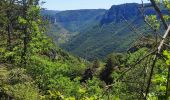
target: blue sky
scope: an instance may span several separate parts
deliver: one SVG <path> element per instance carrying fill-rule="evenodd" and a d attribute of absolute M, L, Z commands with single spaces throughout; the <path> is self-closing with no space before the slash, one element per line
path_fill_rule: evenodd
<path fill-rule="evenodd" d="M 132 3 L 136 2 L 137 3 L 141 3 L 141 0 L 41 0 L 46 2 L 43 6 L 43 7 L 48 9 L 51 10 L 68 10 L 83 9 L 97 9 L 101 8 L 108 9 L 113 5 L 116 5 L 126 3 Z M 150 2 L 147 0 L 142 0 L 145 2 Z"/>

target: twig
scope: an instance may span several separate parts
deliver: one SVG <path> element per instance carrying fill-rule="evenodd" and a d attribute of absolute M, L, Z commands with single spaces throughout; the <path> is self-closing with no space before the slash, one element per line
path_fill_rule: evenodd
<path fill-rule="evenodd" d="M 159 16 L 162 22 L 165 29 L 167 30 L 168 28 L 168 26 L 164 18 L 163 17 L 163 16 L 159 8 L 154 0 L 150 0 L 151 3 L 155 10 Z"/>
<path fill-rule="evenodd" d="M 144 98 L 144 100 L 147 100 L 147 95 L 148 95 L 151 83 L 151 81 L 153 74 L 155 65 L 157 60 L 158 55 L 157 53 L 154 57 L 153 62 L 151 69 L 151 70 L 148 82 L 145 95 Z"/>

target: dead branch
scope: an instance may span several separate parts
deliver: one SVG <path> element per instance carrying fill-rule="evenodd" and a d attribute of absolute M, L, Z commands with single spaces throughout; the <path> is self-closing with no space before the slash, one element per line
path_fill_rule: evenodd
<path fill-rule="evenodd" d="M 151 3 L 155 10 L 159 16 L 162 22 L 165 29 L 166 31 L 168 28 L 168 26 L 164 18 L 162 13 L 161 12 L 161 11 L 157 5 L 155 1 L 156 0 L 150 0 Z"/>
<path fill-rule="evenodd" d="M 165 41 L 169 34 L 170 30 L 170 26 L 169 26 L 163 37 L 163 38 L 158 48 L 158 53 L 160 53 L 164 43 L 165 43 Z"/>
<path fill-rule="evenodd" d="M 147 99 L 147 95 L 148 95 L 151 83 L 151 81 L 153 74 L 155 65 L 157 61 L 158 57 L 160 54 L 165 41 L 168 36 L 170 32 L 170 26 L 169 26 L 165 33 L 161 42 L 160 43 L 160 44 L 157 49 L 157 53 L 155 54 L 153 59 L 153 63 L 151 67 L 151 71 L 147 85 L 146 91 L 144 99 L 146 100 Z"/>

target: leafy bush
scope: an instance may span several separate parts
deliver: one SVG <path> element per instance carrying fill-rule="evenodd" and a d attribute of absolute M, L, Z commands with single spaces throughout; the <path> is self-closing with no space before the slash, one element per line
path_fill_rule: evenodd
<path fill-rule="evenodd" d="M 18 83 L 20 84 L 11 85 L 7 85 L 4 87 L 3 88 L 6 93 L 6 94 L 10 95 L 16 99 L 17 100 L 37 100 L 39 97 L 39 90 L 32 84 L 28 82 L 23 84 Z"/>

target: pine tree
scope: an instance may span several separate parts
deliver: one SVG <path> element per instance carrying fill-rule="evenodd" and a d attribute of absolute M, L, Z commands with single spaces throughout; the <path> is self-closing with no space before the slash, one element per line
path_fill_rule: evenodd
<path fill-rule="evenodd" d="M 115 66 L 115 65 L 112 58 L 110 57 L 109 57 L 106 64 L 104 70 L 101 72 L 100 77 L 101 81 L 102 79 L 106 84 L 110 84 L 114 81 L 113 80 L 111 76 L 113 69 Z"/>

